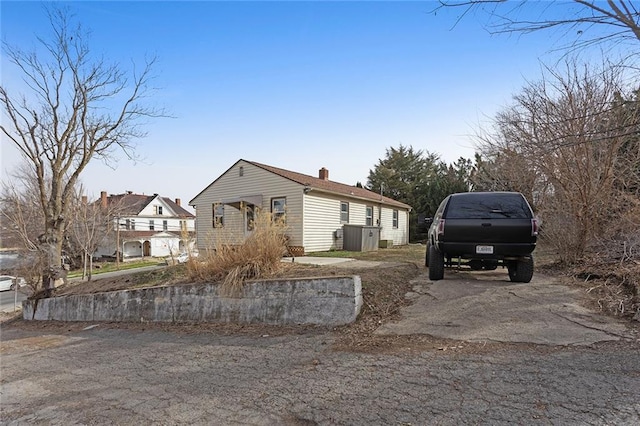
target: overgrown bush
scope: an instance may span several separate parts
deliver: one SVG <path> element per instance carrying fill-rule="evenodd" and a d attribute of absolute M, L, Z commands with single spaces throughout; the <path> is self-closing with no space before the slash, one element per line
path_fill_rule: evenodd
<path fill-rule="evenodd" d="M 234 239 L 228 238 L 218 238 L 214 246 L 207 249 L 205 255 L 187 262 L 187 269 L 190 278 L 198 282 L 220 282 L 222 294 L 234 296 L 240 294 L 245 280 L 269 277 L 279 271 L 282 266 L 281 258 L 287 253 L 287 244 L 285 218 L 274 219 L 270 213 L 260 213 L 255 216 L 252 233 L 240 244 L 228 243 Z"/>

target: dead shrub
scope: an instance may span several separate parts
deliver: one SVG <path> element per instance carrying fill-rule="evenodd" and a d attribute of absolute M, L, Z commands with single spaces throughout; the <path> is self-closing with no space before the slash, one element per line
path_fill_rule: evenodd
<path fill-rule="evenodd" d="M 188 273 L 190 278 L 199 282 L 221 282 L 221 294 L 233 297 L 237 297 L 241 294 L 244 282 L 251 279 L 264 278 L 272 276 L 279 271 L 282 266 L 281 258 L 287 253 L 286 242 L 286 227 L 284 217 L 275 219 L 268 213 L 258 213 L 255 217 L 251 233 L 241 242 L 236 244 L 230 243 L 233 239 L 226 237 L 216 239 L 214 246 L 206 250 L 205 256 L 187 264 Z"/>
<path fill-rule="evenodd" d="M 585 291 L 593 301 L 594 307 L 608 315 L 626 318 L 632 318 L 640 312 L 640 261 L 625 259 L 613 261 L 602 257 L 599 253 L 591 253 L 569 268 L 567 272 Z"/>

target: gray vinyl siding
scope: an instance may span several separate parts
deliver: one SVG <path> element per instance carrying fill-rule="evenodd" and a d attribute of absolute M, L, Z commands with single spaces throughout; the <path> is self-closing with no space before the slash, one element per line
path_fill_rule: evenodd
<path fill-rule="evenodd" d="M 349 202 L 349 224 L 356 225 L 366 225 L 366 206 L 373 206 L 373 225 L 377 226 L 380 217 L 382 229 L 380 239 L 392 239 L 395 245 L 404 245 L 408 243 L 407 219 L 408 215 L 407 210 L 399 210 L 399 223 L 398 229 L 392 229 L 392 213 L 393 209 L 383 206 L 381 216 L 379 216 L 381 205 L 370 202 L 312 191 L 312 192 L 304 197 L 304 246 L 307 253 L 319 251 L 325 251 L 343 248 L 343 238 L 335 238 L 334 232 L 342 228 L 343 224 L 340 220 L 340 202 Z"/>
<path fill-rule="evenodd" d="M 340 220 L 340 202 L 344 199 L 335 197 L 323 195 L 316 195 L 312 192 L 304 197 L 304 246 L 306 252 L 327 251 L 333 249 L 342 249 L 342 238 L 336 240 L 334 232 L 342 227 Z"/>
<path fill-rule="evenodd" d="M 380 239 L 385 240 L 393 240 L 393 245 L 404 245 L 408 244 L 408 213 L 406 210 L 398 209 L 398 229 L 393 229 L 393 208 L 383 207 L 381 221 L 382 226 Z"/>
<path fill-rule="evenodd" d="M 213 211 L 212 206 L 224 200 L 243 196 L 262 195 L 262 212 L 271 212 L 271 198 L 286 197 L 287 231 L 292 245 L 302 245 L 302 217 L 298 212 L 302 212 L 302 192 L 303 186 L 245 162 L 240 161 L 195 198 L 192 202 L 196 209 L 196 224 L 197 242 L 199 250 L 207 250 L 215 247 L 216 243 L 220 242 L 235 244 L 242 242 L 246 235 L 242 225 L 242 212 L 229 205 L 224 206 L 224 227 L 213 229 Z M 243 167 L 243 176 L 239 176 L 239 167 Z"/>
<path fill-rule="evenodd" d="M 349 206 L 350 211 L 349 214 L 349 224 L 358 225 L 366 225 L 366 205 L 356 201 L 350 201 Z M 350 200 L 346 200 L 344 201 L 348 201 Z"/>

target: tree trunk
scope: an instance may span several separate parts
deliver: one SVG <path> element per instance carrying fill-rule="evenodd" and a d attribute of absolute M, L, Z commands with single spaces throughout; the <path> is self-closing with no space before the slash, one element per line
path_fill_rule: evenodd
<path fill-rule="evenodd" d="M 93 254 L 89 254 L 89 265 L 88 276 L 87 280 L 90 281 L 92 280 L 93 262 Z"/>
<path fill-rule="evenodd" d="M 39 237 L 40 248 L 45 260 L 45 268 L 43 271 L 42 283 L 46 296 L 51 295 L 56 286 L 60 284 L 60 280 L 66 284 L 67 272 L 63 267 L 62 262 L 62 242 L 64 233 L 61 220 L 55 223 L 59 226 L 52 226 L 48 227 L 43 235 Z"/>

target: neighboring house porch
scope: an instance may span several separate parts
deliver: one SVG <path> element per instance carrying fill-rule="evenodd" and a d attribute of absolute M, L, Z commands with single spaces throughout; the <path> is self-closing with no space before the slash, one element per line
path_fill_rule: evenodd
<path fill-rule="evenodd" d="M 112 257 L 119 253 L 123 259 L 141 257 L 163 257 L 180 254 L 195 247 L 195 216 L 181 206 L 180 199 L 173 200 L 156 194 L 151 195 L 135 194 L 130 191 L 120 194 L 108 196 L 104 190 L 101 195 L 100 203 L 113 219 L 113 230 L 102 242 L 94 254 L 94 258 Z"/>

